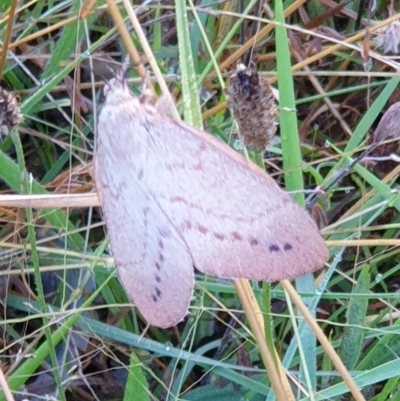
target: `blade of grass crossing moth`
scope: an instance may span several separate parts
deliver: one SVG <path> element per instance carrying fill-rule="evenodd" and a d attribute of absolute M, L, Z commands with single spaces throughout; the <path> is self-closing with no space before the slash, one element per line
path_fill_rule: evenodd
<path fill-rule="evenodd" d="M 293 79 L 291 71 L 291 61 L 287 30 L 283 25 L 277 25 L 275 29 L 278 85 L 280 97 L 280 128 L 282 149 L 283 163 L 285 174 L 285 183 L 287 191 L 301 191 L 295 195 L 295 199 L 304 207 L 305 202 L 303 192 L 303 178 L 302 171 L 300 167 L 302 163 L 298 131 L 294 90 Z M 306 365 L 308 370 L 308 375 L 304 377 L 310 377 L 310 388 L 316 389 L 316 347 L 314 334 L 308 329 L 306 329 L 302 338 L 304 342 L 302 345 L 305 350 Z M 299 292 L 312 293 L 314 290 L 312 274 L 296 279 L 296 287 Z M 276 21 L 284 24 L 285 22 L 282 0 L 275 1 L 275 15 Z M 316 311 L 311 311 L 314 316 Z"/>

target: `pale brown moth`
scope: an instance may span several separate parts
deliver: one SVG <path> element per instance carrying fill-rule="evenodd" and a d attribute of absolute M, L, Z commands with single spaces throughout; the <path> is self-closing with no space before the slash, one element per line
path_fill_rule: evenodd
<path fill-rule="evenodd" d="M 328 256 L 326 245 L 311 217 L 263 171 L 211 135 L 183 123 L 166 119 L 156 108 L 130 92 L 122 72 L 105 86 L 105 103 L 99 115 L 94 163 L 96 184 L 113 254 L 120 278 L 128 294 L 148 323 L 160 327 L 170 327 L 181 321 L 187 314 L 194 284 L 194 266 L 202 272 L 219 277 L 274 281 L 291 278 L 312 272 L 322 267 Z"/>

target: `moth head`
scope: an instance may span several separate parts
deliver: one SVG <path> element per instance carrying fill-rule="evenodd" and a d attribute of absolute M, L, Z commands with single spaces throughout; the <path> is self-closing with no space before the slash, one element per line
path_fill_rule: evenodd
<path fill-rule="evenodd" d="M 132 95 L 125 78 L 125 73 L 122 71 L 118 71 L 115 77 L 106 83 L 103 90 L 104 95 L 106 103 L 110 102 L 114 103 L 122 100 L 128 97 L 131 97 Z"/>

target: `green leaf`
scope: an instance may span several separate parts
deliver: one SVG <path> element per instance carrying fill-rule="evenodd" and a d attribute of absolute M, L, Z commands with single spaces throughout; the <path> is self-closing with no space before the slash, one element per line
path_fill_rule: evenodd
<path fill-rule="evenodd" d="M 175 0 L 176 12 L 179 56 L 179 60 L 182 79 L 182 89 L 183 99 L 184 117 L 185 121 L 191 125 L 200 129 L 203 127 L 202 122 L 201 108 L 199 103 L 195 71 L 194 69 L 193 56 L 191 47 L 186 8 L 186 2 L 183 0 Z"/>
<path fill-rule="evenodd" d="M 47 65 L 42 75 L 42 80 L 54 74 L 58 73 L 63 63 L 65 63 L 69 58 L 75 54 L 78 44 L 87 32 L 86 29 L 89 29 L 95 18 L 94 14 L 87 16 L 84 21 L 79 19 L 73 23 L 69 24 L 64 28 L 60 37 L 51 53 L 52 55 L 51 59 Z M 78 15 L 81 7 L 81 2 L 73 2 L 70 12 L 71 15 Z"/>
<path fill-rule="evenodd" d="M 216 401 L 214 400 L 223 401 L 240 401 L 248 398 L 246 396 L 246 389 L 241 389 L 238 391 L 234 386 L 230 384 L 223 388 L 218 388 L 212 384 L 203 386 L 190 392 L 183 398 L 187 401 Z M 250 399 L 253 401 L 258 401 L 265 400 L 265 396 L 257 394 Z"/>
<path fill-rule="evenodd" d="M 134 399 L 145 401 L 150 400 L 149 395 L 148 385 L 142 368 L 142 364 L 134 352 L 132 352 L 131 355 L 128 376 L 124 398 L 124 401 L 136 400 Z"/>
<path fill-rule="evenodd" d="M 278 85 L 279 93 L 279 109 L 282 155 L 286 190 L 298 192 L 294 195 L 295 200 L 302 206 L 305 204 L 303 191 L 304 187 L 301 152 L 297 121 L 294 85 L 291 67 L 291 52 L 289 48 L 288 32 L 285 26 L 285 20 L 283 8 L 283 1 L 275 1 L 275 17 L 277 24 L 275 31 Z M 304 351 L 304 359 L 301 370 L 307 369 L 308 385 L 313 388 L 316 388 L 316 352 L 315 337 L 310 328 L 305 327 L 302 336 L 302 347 Z M 296 287 L 299 292 L 313 292 L 313 276 L 310 274 L 296 279 Z M 311 311 L 312 315 L 316 312 Z"/>
<path fill-rule="evenodd" d="M 276 26 L 275 32 L 276 40 L 277 74 L 278 78 L 280 123 L 281 141 L 284 171 L 285 171 L 285 183 L 287 191 L 299 191 L 294 197 L 304 207 L 303 180 L 302 169 L 300 168 L 302 164 L 297 122 L 293 77 L 291 70 L 291 56 L 287 31 L 284 25 L 285 21 L 283 11 L 283 5 L 281 1 L 275 1 L 275 13 L 276 21 L 282 24 Z"/>
<path fill-rule="evenodd" d="M 366 297 L 358 296 L 354 296 L 350 298 L 347 314 L 347 325 L 344 330 L 343 338 L 341 343 L 339 355 L 341 356 L 343 362 L 349 370 L 352 370 L 356 365 L 359 359 L 364 335 L 364 327 L 363 329 L 368 303 L 368 294 L 370 282 L 369 266 L 365 266 L 361 271 L 356 284 L 354 288 L 353 295 L 359 295 L 366 294 Z"/>

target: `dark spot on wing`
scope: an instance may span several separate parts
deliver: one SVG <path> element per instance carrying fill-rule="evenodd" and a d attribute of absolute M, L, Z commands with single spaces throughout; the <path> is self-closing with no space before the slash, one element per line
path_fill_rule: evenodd
<path fill-rule="evenodd" d="M 161 298 L 162 294 L 161 290 L 157 287 L 155 287 L 156 294 L 158 298 Z"/>
<path fill-rule="evenodd" d="M 233 232 L 231 233 L 233 240 L 235 240 L 239 241 L 243 240 L 242 236 L 237 232 Z"/>
<path fill-rule="evenodd" d="M 171 203 L 182 203 L 186 204 L 187 203 L 185 198 L 178 196 L 174 196 L 176 197 L 171 197 L 170 199 Z"/>
<path fill-rule="evenodd" d="M 143 177 L 143 173 L 144 175 L 143 170 L 144 169 L 140 169 L 138 173 L 138 180 L 141 181 Z"/>
<path fill-rule="evenodd" d="M 163 262 L 164 260 L 164 258 L 163 253 L 162 255 L 160 252 L 159 257 L 160 262 Z"/>
<path fill-rule="evenodd" d="M 207 228 L 201 225 L 198 225 L 198 230 L 199 230 L 201 234 L 206 234 L 208 232 Z"/>
<path fill-rule="evenodd" d="M 161 267 L 159 263 L 157 261 L 155 264 L 156 269 L 160 271 L 161 269 Z"/>
<path fill-rule="evenodd" d="M 169 232 L 162 229 L 159 229 L 159 233 L 161 237 L 166 238 L 167 238 L 171 235 L 170 234 Z"/>
<path fill-rule="evenodd" d="M 161 279 L 156 273 L 155 278 L 156 282 L 161 282 Z"/>
<path fill-rule="evenodd" d="M 153 127 L 151 123 L 147 119 L 143 119 L 141 122 L 142 126 L 148 133 L 152 135 L 153 133 Z"/>
<path fill-rule="evenodd" d="M 275 244 L 270 244 L 269 247 L 269 251 L 272 252 L 279 252 L 280 250 L 279 246 Z"/>
<path fill-rule="evenodd" d="M 193 166 L 194 170 L 202 170 L 203 168 L 202 163 L 200 160 Z"/>
<path fill-rule="evenodd" d="M 152 293 L 151 296 L 154 303 L 158 302 L 158 300 L 162 297 L 162 293 L 160 289 L 158 287 L 154 287 L 155 293 Z"/>
<path fill-rule="evenodd" d="M 225 236 L 224 235 L 220 233 L 214 232 L 214 237 L 219 240 L 221 240 L 221 241 L 225 239 Z"/>
<path fill-rule="evenodd" d="M 293 249 L 293 246 L 291 244 L 287 243 L 284 244 L 284 249 L 285 251 L 289 251 Z"/>
<path fill-rule="evenodd" d="M 249 244 L 252 246 L 256 246 L 260 244 L 259 243 L 258 239 L 251 237 L 249 240 Z"/>
<path fill-rule="evenodd" d="M 158 241 L 158 245 L 162 250 L 164 247 L 164 245 L 161 239 L 159 239 Z"/>
<path fill-rule="evenodd" d="M 202 152 L 207 149 L 206 148 L 205 142 L 201 141 L 199 146 L 198 148 L 198 152 Z"/>

